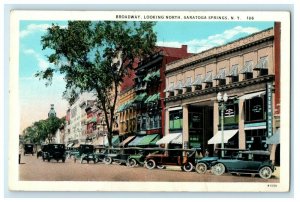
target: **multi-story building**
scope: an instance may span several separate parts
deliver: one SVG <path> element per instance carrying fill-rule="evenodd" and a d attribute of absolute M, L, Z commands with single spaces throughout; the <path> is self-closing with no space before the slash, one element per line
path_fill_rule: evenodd
<path fill-rule="evenodd" d="M 134 67 L 135 72 L 131 72 L 131 78 L 124 80 L 127 86 L 128 86 L 124 92 L 121 91 L 120 102 L 122 102 L 122 98 L 125 98 L 126 102 L 123 101 L 123 105 L 118 108 L 120 127 L 120 135 L 126 135 L 127 139 L 124 138 L 126 143 L 134 138 L 134 140 L 127 145 L 132 146 L 149 146 L 150 143 L 157 140 L 163 136 L 164 132 L 164 119 L 162 118 L 164 113 L 164 94 L 165 82 L 164 73 L 166 65 L 171 62 L 191 55 L 187 51 L 187 46 L 184 45 L 180 48 L 156 47 L 156 53 L 147 58 L 145 58 Z"/>
<path fill-rule="evenodd" d="M 212 152 L 215 147 L 221 147 L 222 139 L 226 147 L 255 150 L 271 150 L 272 146 L 267 143 L 279 126 L 279 124 L 275 124 L 274 117 L 278 121 L 280 102 L 280 92 L 279 88 L 280 84 L 280 24 L 275 23 L 274 27 L 251 35 L 221 46 L 210 49 L 184 59 L 168 64 L 166 68 L 166 98 L 165 121 L 166 125 L 165 132 L 167 135 L 166 141 L 170 142 L 175 139 L 181 139 L 182 147 L 200 147 Z M 218 93 L 223 96 L 227 93 L 228 101 L 219 103 L 217 97 Z M 221 118 L 224 117 L 223 137 L 222 135 Z M 225 107 L 223 117 L 221 113 L 221 107 L 223 103 Z M 274 160 L 275 147 L 272 150 Z M 276 110 L 276 117 L 273 115 Z"/>
<path fill-rule="evenodd" d="M 66 118 L 66 131 L 65 138 L 66 142 L 74 142 L 78 143 L 84 141 L 86 138 L 85 131 L 86 133 L 86 127 L 85 122 L 82 121 L 85 120 L 86 115 L 85 111 L 85 107 L 82 106 L 86 105 L 86 100 L 95 100 L 95 98 L 93 94 L 89 93 L 82 93 L 74 103 L 67 111 Z"/>

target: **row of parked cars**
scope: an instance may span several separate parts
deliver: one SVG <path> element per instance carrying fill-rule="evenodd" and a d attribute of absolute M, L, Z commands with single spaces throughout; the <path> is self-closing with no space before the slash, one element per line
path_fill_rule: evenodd
<path fill-rule="evenodd" d="M 37 152 L 37 157 L 42 157 L 43 161 L 51 162 L 51 159 L 64 162 L 67 158 L 74 159 L 74 162 L 87 163 L 91 162 L 95 163 L 102 162 L 106 164 L 111 164 L 113 163 L 126 165 L 130 167 L 143 166 L 149 169 L 155 169 L 153 168 L 163 169 L 167 166 L 180 166 L 183 171 L 188 172 L 192 171 L 193 169 L 200 174 L 204 174 L 208 171 L 216 175 L 221 175 L 227 172 L 234 174 L 245 174 L 258 175 L 262 178 L 266 179 L 271 178 L 275 168 L 270 159 L 270 153 L 267 151 L 253 151 L 237 149 L 224 149 L 225 156 L 216 155 L 197 158 L 197 153 L 198 155 L 201 149 L 184 149 L 176 148 L 172 149 L 158 148 L 139 148 L 135 147 L 129 148 L 96 148 L 92 145 L 82 144 L 77 148 L 69 149 L 67 151 L 64 144 L 46 144 L 48 145 L 43 145 L 41 150 Z"/>

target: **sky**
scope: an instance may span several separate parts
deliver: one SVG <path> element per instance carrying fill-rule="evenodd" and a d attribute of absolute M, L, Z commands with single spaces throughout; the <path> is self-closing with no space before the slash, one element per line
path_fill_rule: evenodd
<path fill-rule="evenodd" d="M 52 50 L 42 50 L 40 39 L 46 33 L 46 29 L 53 23 L 63 26 L 68 26 L 66 21 L 20 21 L 19 44 L 19 93 L 21 116 L 20 132 L 33 123 L 42 119 L 46 119 L 51 106 L 49 105 L 53 104 L 58 117 L 64 117 L 69 106 L 66 100 L 62 99 L 62 94 L 65 88 L 65 83 L 62 75 L 55 75 L 51 86 L 45 86 L 46 81 L 33 77 L 37 71 L 44 70 L 51 65 L 47 61 L 46 55 L 50 54 Z M 222 45 L 237 39 L 274 26 L 274 22 L 179 22 L 171 21 L 173 22 L 157 22 L 154 28 L 157 34 L 157 45 L 171 47 L 181 47 L 181 45 L 188 45 L 188 51 L 191 53 L 198 53 L 213 47 Z"/>

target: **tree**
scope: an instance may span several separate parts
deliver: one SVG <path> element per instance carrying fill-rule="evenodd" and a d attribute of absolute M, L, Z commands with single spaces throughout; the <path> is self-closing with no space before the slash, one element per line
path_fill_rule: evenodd
<path fill-rule="evenodd" d="M 65 118 L 60 119 L 56 117 L 51 117 L 45 120 L 42 120 L 35 122 L 30 126 L 25 129 L 23 133 L 24 133 L 24 136 L 25 142 L 29 142 L 32 143 L 37 144 L 46 140 L 49 142 L 51 142 L 56 131 L 61 127 L 65 120 Z"/>
<path fill-rule="evenodd" d="M 156 34 L 153 30 L 154 22 L 125 22 L 107 21 L 103 22 L 79 21 L 69 21 L 67 28 L 58 26 L 53 24 L 42 37 L 41 42 L 44 49 L 52 49 L 54 52 L 47 57 L 52 66 L 43 71 L 37 72 L 36 76 L 47 81 L 46 85 L 51 85 L 52 79 L 56 71 L 64 76 L 66 83 L 65 91 L 62 96 L 67 99 L 71 105 L 76 99 L 80 93 L 87 92 L 93 92 L 98 100 L 98 108 L 104 112 L 106 125 L 107 125 L 109 146 L 111 144 L 113 124 L 115 119 L 114 114 L 118 93 L 118 87 L 123 81 L 124 76 L 128 73 L 128 69 L 132 69 L 135 60 L 151 55 L 154 50 L 156 39 Z"/>

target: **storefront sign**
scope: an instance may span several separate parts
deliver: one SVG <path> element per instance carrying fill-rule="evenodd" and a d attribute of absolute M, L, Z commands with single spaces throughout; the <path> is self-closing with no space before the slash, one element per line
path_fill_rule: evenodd
<path fill-rule="evenodd" d="M 236 114 L 234 114 L 234 109 L 230 108 L 229 108 L 225 110 L 224 115 L 225 119 L 227 117 L 232 117 Z"/>
<path fill-rule="evenodd" d="M 260 105 L 255 105 L 254 107 L 253 105 L 252 111 L 255 113 L 261 113 L 262 109 L 262 106 Z"/>
<path fill-rule="evenodd" d="M 267 83 L 267 129 L 268 137 L 272 136 L 273 134 L 273 118 L 272 101 L 272 90 L 273 88 L 272 83 Z"/>

